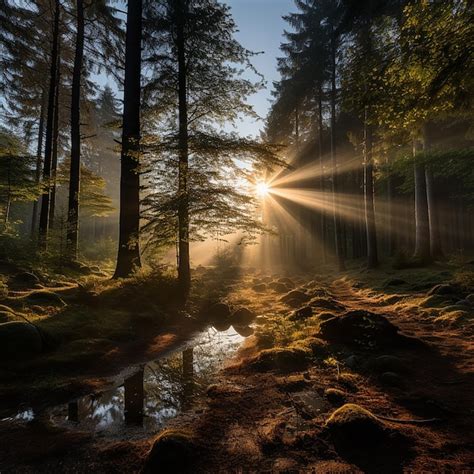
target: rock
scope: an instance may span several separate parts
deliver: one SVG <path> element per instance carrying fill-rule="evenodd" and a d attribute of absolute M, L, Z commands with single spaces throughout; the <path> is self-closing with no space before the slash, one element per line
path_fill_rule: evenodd
<path fill-rule="evenodd" d="M 299 290 L 293 290 L 291 291 L 280 298 L 280 301 L 288 305 L 293 307 L 297 307 L 300 306 L 310 300 L 310 296 L 306 294 L 306 293 Z"/>
<path fill-rule="evenodd" d="M 316 314 L 317 319 L 321 322 L 324 321 L 326 321 L 335 317 L 337 316 L 333 313 L 327 312 L 322 312 L 317 315 Z"/>
<path fill-rule="evenodd" d="M 403 359 L 396 356 L 388 355 L 382 355 L 370 361 L 368 365 L 373 370 L 380 373 L 387 372 L 405 372 L 408 370 L 408 366 L 407 361 Z"/>
<path fill-rule="evenodd" d="M 275 370 L 284 373 L 286 373 L 304 369 L 309 365 L 310 359 L 309 351 L 299 348 L 290 347 L 288 348 L 278 348 L 266 349 L 262 351 L 249 362 L 249 365 L 256 370 L 261 371 L 268 371 Z"/>
<path fill-rule="evenodd" d="M 294 287 L 295 285 L 295 283 L 290 278 L 286 277 L 282 277 L 277 280 L 278 283 L 284 284 L 288 286 Z"/>
<path fill-rule="evenodd" d="M 473 302 L 472 304 L 469 300 L 465 299 L 462 299 L 464 300 L 460 300 L 455 303 L 455 306 L 463 306 L 467 307 L 472 306 Z"/>
<path fill-rule="evenodd" d="M 324 392 L 324 394 L 327 399 L 331 404 L 338 405 L 345 403 L 346 399 L 346 393 L 343 391 L 336 388 L 327 388 Z"/>
<path fill-rule="evenodd" d="M 259 284 L 255 284 L 252 288 L 255 292 L 263 292 L 267 291 L 267 284 L 265 283 L 257 283 Z"/>
<path fill-rule="evenodd" d="M 35 304 L 39 304 L 49 306 L 66 306 L 66 304 L 62 298 L 57 294 L 53 292 L 49 291 L 43 291 L 38 290 L 32 292 L 26 297 L 28 301 Z"/>
<path fill-rule="evenodd" d="M 170 430 L 164 430 L 156 439 L 147 457 L 143 473 L 150 474 L 161 473 L 166 474 L 183 473 L 192 472 L 193 468 L 193 460 L 197 454 L 197 445 L 192 435 L 186 431 Z"/>
<path fill-rule="evenodd" d="M 327 420 L 325 425 L 331 437 L 339 444 L 353 443 L 357 444 L 361 443 L 365 444 L 374 442 L 384 434 L 384 424 L 369 411 L 355 404 L 345 404 L 332 413 Z"/>
<path fill-rule="evenodd" d="M 218 321 L 229 320 L 231 313 L 231 308 L 226 304 L 221 302 L 217 302 L 208 307 L 207 310 L 203 311 L 206 315 L 208 320 L 214 321 Z"/>
<path fill-rule="evenodd" d="M 339 317 L 332 318 L 325 321 L 320 324 L 320 336 L 324 339 L 334 342 L 369 347 L 379 346 L 393 343 L 398 334 L 398 328 L 390 322 L 383 316 L 370 312 L 362 310 L 350 311 Z"/>
<path fill-rule="evenodd" d="M 212 325 L 217 331 L 222 332 L 227 331 L 230 327 L 231 326 L 230 321 L 229 321 L 225 319 L 221 321 L 214 321 L 212 324 Z"/>
<path fill-rule="evenodd" d="M 474 305 L 474 293 L 469 295 L 465 298 L 468 301 L 469 303 Z"/>
<path fill-rule="evenodd" d="M 352 369 L 354 369 L 360 367 L 361 363 L 361 361 L 360 357 L 357 356 L 353 354 L 353 355 L 348 356 L 344 361 L 344 364 L 348 367 Z"/>
<path fill-rule="evenodd" d="M 14 275 L 14 276 L 10 278 L 10 282 L 14 284 L 25 286 L 32 286 L 38 284 L 40 281 L 38 277 L 34 274 L 30 272 L 21 272 Z"/>
<path fill-rule="evenodd" d="M 247 337 L 251 336 L 254 332 L 254 329 L 251 327 L 247 326 L 243 326 L 233 325 L 234 330 L 240 335 L 243 337 Z"/>
<path fill-rule="evenodd" d="M 345 308 L 345 306 L 338 302 L 332 299 L 326 298 L 316 297 L 318 298 L 315 298 L 310 301 L 310 305 L 313 307 L 319 308 L 327 310 L 338 311 L 343 311 Z"/>
<path fill-rule="evenodd" d="M 327 342 L 323 340 L 316 337 L 310 337 L 302 341 L 303 344 L 311 350 L 312 354 L 316 357 L 322 358 L 327 356 L 329 351 L 329 346 Z"/>
<path fill-rule="evenodd" d="M 266 277 L 262 277 L 261 280 L 264 283 L 269 283 L 273 281 L 272 277 L 268 276 L 264 276 Z"/>
<path fill-rule="evenodd" d="M 287 392 L 293 392 L 302 390 L 308 387 L 310 383 L 309 381 L 305 379 L 303 375 L 297 374 L 299 375 L 291 375 L 285 378 L 280 383 L 279 381 L 280 390 Z"/>
<path fill-rule="evenodd" d="M 404 280 L 399 278 L 391 278 L 393 279 L 389 279 L 384 282 L 383 287 L 385 288 L 393 286 L 399 286 L 408 284 L 409 283 Z"/>
<path fill-rule="evenodd" d="M 277 293 L 283 293 L 287 292 L 289 288 L 288 287 L 286 284 L 277 282 L 273 282 L 268 285 L 268 288 L 276 292 Z"/>
<path fill-rule="evenodd" d="M 0 356 L 3 362 L 20 360 L 40 354 L 43 349 L 43 338 L 36 326 L 26 322 L 16 321 L 7 322 L 0 325 Z"/>
<path fill-rule="evenodd" d="M 460 290 L 457 286 L 450 284 L 441 284 L 434 286 L 429 292 L 428 290 L 428 295 L 454 295 L 458 294 Z"/>
<path fill-rule="evenodd" d="M 290 319 L 293 320 L 299 320 L 306 319 L 312 316 L 313 311 L 311 307 L 312 306 L 306 306 L 296 310 L 291 314 Z"/>
<path fill-rule="evenodd" d="M 231 324 L 241 326 L 246 326 L 252 322 L 256 319 L 256 314 L 247 308 L 243 307 L 237 310 L 232 314 L 230 318 Z"/>
<path fill-rule="evenodd" d="M 402 387 L 403 385 L 403 380 L 401 376 L 396 373 L 388 371 L 383 373 L 382 373 L 380 377 L 380 381 L 385 385 L 393 387 Z"/>

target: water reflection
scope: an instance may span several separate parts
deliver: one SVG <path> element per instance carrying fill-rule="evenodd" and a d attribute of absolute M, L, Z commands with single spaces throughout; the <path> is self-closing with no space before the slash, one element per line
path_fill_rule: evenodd
<path fill-rule="evenodd" d="M 211 328 L 200 335 L 181 352 L 159 360 L 151 362 L 139 368 L 117 388 L 95 395 L 87 396 L 51 410 L 50 415 L 52 421 L 59 425 L 108 434 L 119 434 L 125 430 L 151 431 L 155 432 L 163 428 L 167 421 L 176 416 L 179 412 L 191 410 L 202 398 L 208 386 L 214 382 L 217 373 L 226 361 L 234 355 L 243 340 L 254 331 L 248 327 L 235 328 L 228 327 L 221 331 Z"/>

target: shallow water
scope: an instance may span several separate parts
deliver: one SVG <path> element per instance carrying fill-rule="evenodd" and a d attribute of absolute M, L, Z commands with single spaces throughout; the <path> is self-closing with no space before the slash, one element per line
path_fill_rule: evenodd
<path fill-rule="evenodd" d="M 236 352 L 246 337 L 253 333 L 251 328 L 229 328 L 219 331 L 212 327 L 200 334 L 178 351 L 166 357 L 127 370 L 128 377 L 118 381 L 114 388 L 99 393 L 87 395 L 51 409 L 40 415 L 58 426 L 92 432 L 100 436 L 133 437 L 157 432 L 164 428 L 167 422 L 175 417 L 180 413 L 196 409 L 205 394 L 207 387 L 214 382 L 219 371 Z M 38 415 L 30 408 L 24 408 L 13 417 L 2 420 L 24 422 L 33 420 Z"/>

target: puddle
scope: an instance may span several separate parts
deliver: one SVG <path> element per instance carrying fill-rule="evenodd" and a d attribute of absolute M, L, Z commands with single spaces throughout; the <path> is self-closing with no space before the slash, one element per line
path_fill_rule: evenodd
<path fill-rule="evenodd" d="M 208 386 L 214 382 L 219 371 L 236 352 L 244 340 L 253 332 L 251 328 L 235 328 L 231 327 L 220 331 L 214 328 L 210 328 L 199 335 L 178 352 L 135 368 L 126 374 L 133 373 L 124 380 L 118 380 L 116 386 L 112 389 L 73 400 L 68 403 L 53 408 L 40 415 L 58 426 L 92 432 L 100 436 L 135 437 L 157 432 L 164 428 L 167 422 L 180 413 L 195 410 L 203 398 Z M 31 408 L 21 409 L 17 415 L 3 420 L 25 422 L 33 420 L 37 416 Z"/>

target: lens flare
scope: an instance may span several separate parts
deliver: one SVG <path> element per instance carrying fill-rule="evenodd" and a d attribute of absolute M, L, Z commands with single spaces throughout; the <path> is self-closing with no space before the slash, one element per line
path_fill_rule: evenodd
<path fill-rule="evenodd" d="M 256 190 L 257 194 L 260 198 L 264 198 L 269 194 L 270 190 L 270 189 L 267 183 L 263 182 L 259 182 L 256 186 Z"/>

